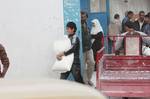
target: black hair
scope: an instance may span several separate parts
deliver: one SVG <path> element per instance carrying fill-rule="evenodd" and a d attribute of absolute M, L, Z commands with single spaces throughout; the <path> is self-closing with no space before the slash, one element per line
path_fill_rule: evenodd
<path fill-rule="evenodd" d="M 139 15 L 143 13 L 145 14 L 145 12 L 143 11 L 141 11 L 140 10 Z"/>
<path fill-rule="evenodd" d="M 149 17 L 148 13 L 146 16 L 145 14 L 145 18 L 148 18 Z"/>
<path fill-rule="evenodd" d="M 127 15 L 134 14 L 133 11 L 128 11 Z"/>
<path fill-rule="evenodd" d="M 84 11 L 81 11 L 81 15 L 86 15 L 87 19 L 88 17 L 88 13 Z"/>
<path fill-rule="evenodd" d="M 145 18 L 149 18 L 150 17 L 147 13 L 147 15 L 145 15 Z"/>
<path fill-rule="evenodd" d="M 121 16 L 119 14 L 115 14 L 114 17 L 114 19 L 117 19 Z"/>
<path fill-rule="evenodd" d="M 134 22 L 129 21 L 128 20 L 125 24 L 126 27 L 130 28 L 135 29 L 135 27 Z"/>
<path fill-rule="evenodd" d="M 150 13 L 149 11 L 147 15 L 150 17 Z"/>
<path fill-rule="evenodd" d="M 74 32 L 78 31 L 77 30 L 76 24 L 73 22 L 68 22 L 66 26 L 68 28 L 74 29 Z"/>

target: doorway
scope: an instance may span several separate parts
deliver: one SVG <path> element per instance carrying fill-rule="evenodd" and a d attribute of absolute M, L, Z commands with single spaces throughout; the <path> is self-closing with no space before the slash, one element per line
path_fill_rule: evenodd
<path fill-rule="evenodd" d="M 107 30 L 109 22 L 109 0 L 80 0 L 81 11 L 83 11 L 87 12 L 89 16 L 88 20 L 89 28 L 91 27 L 91 21 L 96 18 L 100 21 L 101 24 L 104 31 L 104 34 L 107 35 Z"/>
<path fill-rule="evenodd" d="M 82 43 L 81 26 L 81 24 L 80 19 L 81 21 L 80 13 L 81 11 L 85 11 L 87 12 L 89 17 L 88 20 L 88 25 L 90 29 L 92 25 L 91 22 L 93 19 L 97 18 L 100 22 L 104 31 L 104 34 L 107 35 L 107 30 L 109 22 L 109 0 L 63 0 L 63 4 L 64 18 L 64 29 L 67 27 L 65 27 L 68 22 L 71 21 L 75 22 L 77 26 L 77 36 L 79 37 L 80 41 L 80 54 L 81 68 L 81 72 L 83 76 L 83 66 L 84 66 L 83 62 L 83 58 Z M 69 79 L 73 79 L 71 75 Z M 108 48 L 105 45 L 106 49 Z M 105 42 L 106 44 L 107 46 L 107 42 Z"/>

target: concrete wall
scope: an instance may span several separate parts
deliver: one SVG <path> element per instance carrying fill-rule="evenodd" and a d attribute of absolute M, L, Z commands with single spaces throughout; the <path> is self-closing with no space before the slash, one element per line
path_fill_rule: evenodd
<path fill-rule="evenodd" d="M 122 20 L 124 16 L 126 11 L 130 11 L 128 10 L 135 11 L 133 12 L 137 14 L 140 12 L 138 11 L 144 10 L 142 11 L 149 12 L 150 10 L 150 6 L 149 8 L 150 2 L 150 0 L 128 0 L 128 3 L 125 3 L 124 0 L 110 0 L 110 17 L 112 21 L 114 14 L 118 13 L 119 14 L 120 14 Z"/>
<path fill-rule="evenodd" d="M 0 0 L 0 43 L 4 45 L 10 59 L 10 67 L 8 72 L 6 76 L 6 78 L 20 78 L 24 77 L 26 78 L 33 77 L 37 78 L 40 77 L 44 77 L 57 78 L 59 73 L 55 73 L 51 71 L 52 64 L 54 63 L 55 57 L 53 53 L 53 49 L 52 46 L 54 41 L 58 39 L 63 35 L 64 35 L 63 14 L 63 0 Z M 141 10 L 148 11 L 150 11 L 149 4 L 150 6 L 150 1 L 148 0 L 129 0 L 129 3 L 127 4 L 124 3 L 123 0 L 110 0 L 110 11 L 112 18 L 114 13 L 119 13 L 123 18 L 125 10 L 132 10 L 136 13 Z"/>
<path fill-rule="evenodd" d="M 51 70 L 51 67 L 54 61 L 54 57 L 53 50 L 52 46 L 54 41 L 60 38 L 64 34 L 63 17 L 63 0 L 0 0 L 0 43 L 4 45 L 8 54 L 8 56 L 10 60 L 10 67 L 8 72 L 6 76 L 6 78 L 26 78 L 33 77 L 31 78 L 46 77 L 54 78 L 58 77 L 57 73 L 53 73 Z"/>

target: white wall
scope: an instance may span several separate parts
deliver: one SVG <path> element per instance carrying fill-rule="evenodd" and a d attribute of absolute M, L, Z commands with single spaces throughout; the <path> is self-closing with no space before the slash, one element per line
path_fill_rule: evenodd
<path fill-rule="evenodd" d="M 55 74 L 51 71 L 51 67 L 54 61 L 54 56 L 52 47 L 54 40 L 60 39 L 63 34 L 64 34 L 63 17 L 63 0 L 0 0 L 0 43 L 2 43 L 5 47 L 11 64 L 8 72 L 6 76 L 6 78 L 21 78 L 26 77 L 24 78 L 33 77 L 37 78 L 40 77 L 48 77 L 53 78 L 58 77 L 56 72 Z"/>
<path fill-rule="evenodd" d="M 137 14 L 140 12 L 138 11 L 144 10 L 142 11 L 149 12 L 150 10 L 150 6 L 149 8 L 150 4 L 150 0 L 128 0 L 128 3 L 124 3 L 124 0 L 110 0 L 110 17 L 112 21 L 114 14 L 118 13 L 119 14 L 120 14 L 122 20 L 124 16 L 126 11 L 130 11 L 128 10 L 135 11 L 133 12 Z"/>

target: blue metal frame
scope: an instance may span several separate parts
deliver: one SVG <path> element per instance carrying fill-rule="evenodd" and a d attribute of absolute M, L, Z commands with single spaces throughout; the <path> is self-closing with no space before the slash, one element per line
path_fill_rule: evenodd
<path fill-rule="evenodd" d="M 104 33 L 106 36 L 108 31 L 107 30 L 109 23 L 109 14 L 110 16 L 109 11 L 109 0 L 106 0 L 106 12 L 91 12 L 90 9 L 90 0 L 81 0 L 81 10 L 85 11 L 89 14 L 88 23 L 89 27 L 91 27 L 91 20 L 95 18 L 98 18 L 99 19 L 104 30 Z"/>
<path fill-rule="evenodd" d="M 106 2 L 106 6 L 107 12 L 106 10 L 107 18 L 107 24 L 109 27 L 110 19 L 110 0 L 107 0 Z"/>
<path fill-rule="evenodd" d="M 100 22 L 102 26 L 104 31 L 104 35 L 108 35 L 108 29 L 109 23 L 110 13 L 109 4 L 109 0 L 106 0 L 106 12 L 91 12 L 90 9 L 90 0 L 81 0 L 81 10 L 88 12 L 89 16 L 88 21 L 88 26 L 91 27 L 92 26 L 91 21 L 91 20 L 95 18 L 99 19 Z M 108 42 L 106 38 L 105 41 L 105 52 L 108 52 Z"/>

